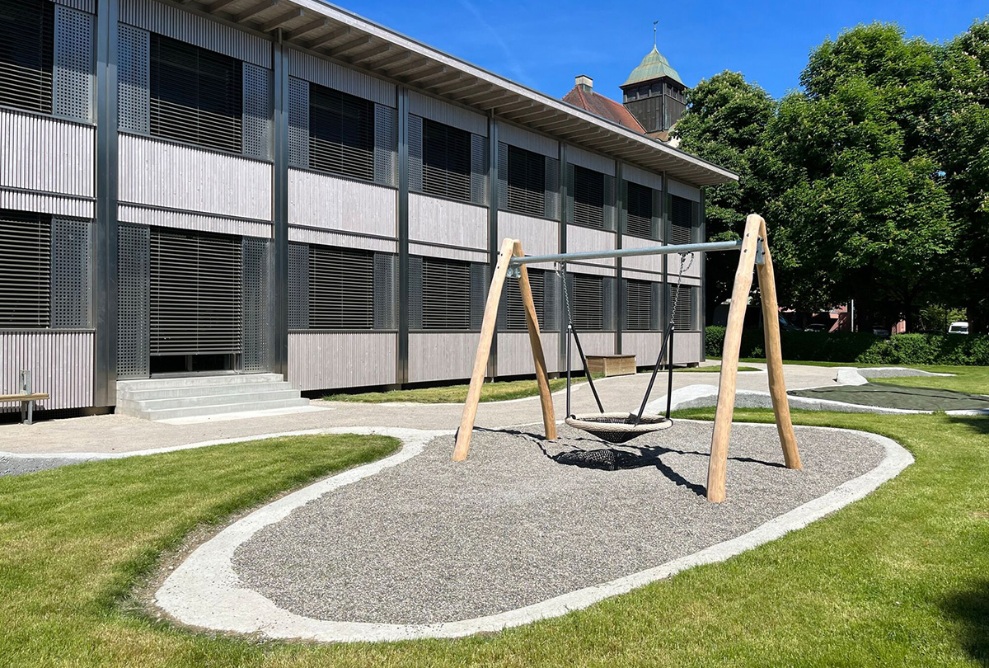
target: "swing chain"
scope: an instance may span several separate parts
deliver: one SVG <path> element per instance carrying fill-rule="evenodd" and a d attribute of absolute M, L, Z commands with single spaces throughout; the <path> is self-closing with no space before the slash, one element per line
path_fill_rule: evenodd
<path fill-rule="evenodd" d="M 674 325 L 676 310 L 680 294 L 680 289 L 683 273 L 691 267 L 695 257 L 693 252 L 689 253 L 679 253 L 680 262 L 679 263 L 679 269 L 675 286 L 676 289 L 673 292 L 673 298 L 672 307 L 670 313 L 670 325 Z M 685 259 L 689 254 L 689 261 L 685 263 Z"/>

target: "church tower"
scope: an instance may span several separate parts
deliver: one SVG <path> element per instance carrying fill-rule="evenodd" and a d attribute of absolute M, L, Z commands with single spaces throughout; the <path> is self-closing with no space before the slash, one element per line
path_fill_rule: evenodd
<path fill-rule="evenodd" d="M 664 140 L 668 139 L 668 131 L 681 117 L 686 107 L 685 96 L 686 88 L 679 75 L 655 46 L 631 73 L 622 86 L 624 106 L 642 125 L 647 135 Z"/>

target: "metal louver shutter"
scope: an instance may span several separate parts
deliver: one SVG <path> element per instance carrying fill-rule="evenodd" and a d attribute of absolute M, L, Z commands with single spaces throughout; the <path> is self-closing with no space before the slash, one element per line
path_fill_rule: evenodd
<path fill-rule="evenodd" d="M 398 328 L 398 256 L 384 253 L 375 253 L 374 258 L 374 330 L 394 330 Z"/>
<path fill-rule="evenodd" d="M 472 202 L 471 178 L 472 166 L 471 134 L 466 131 L 427 119 L 423 119 L 423 168 L 422 189 L 424 193 L 453 199 L 466 202 Z"/>
<path fill-rule="evenodd" d="M 570 274 L 572 287 L 570 291 L 571 313 L 574 326 L 578 331 L 603 331 L 605 324 L 605 313 L 604 285 L 602 277 L 577 274 Z"/>
<path fill-rule="evenodd" d="M 489 282 L 487 265 L 472 263 L 470 266 L 470 303 L 471 315 L 470 330 L 479 331 L 482 325 Z"/>
<path fill-rule="evenodd" d="M 236 153 L 242 152 L 242 130 L 243 84 L 242 63 L 236 59 L 157 34 L 150 34 L 150 131 L 152 135 Z"/>
<path fill-rule="evenodd" d="M 374 103 L 352 95 L 310 83 L 309 168 L 373 182 L 375 172 L 374 149 Z"/>
<path fill-rule="evenodd" d="M 544 332 L 556 332 L 561 330 L 560 322 L 562 305 L 562 293 L 560 276 L 556 272 L 546 271 L 543 275 L 544 289 L 544 305 L 540 330 Z"/>
<path fill-rule="evenodd" d="M 119 22 L 118 27 L 118 52 L 117 61 L 118 83 L 118 126 L 120 130 L 131 131 L 145 134 L 150 132 L 150 44 L 148 32 Z"/>
<path fill-rule="evenodd" d="M 627 280 L 625 285 L 626 303 L 626 318 L 625 329 L 631 331 L 648 331 L 652 329 L 653 323 L 653 284 L 647 281 Z"/>
<path fill-rule="evenodd" d="M 416 192 L 423 192 L 423 131 L 424 121 L 421 117 L 410 114 L 408 118 L 408 167 L 409 189 Z"/>
<path fill-rule="evenodd" d="M 270 158 L 272 102 L 272 74 L 271 70 L 248 63 L 243 63 L 243 142 L 242 151 L 244 155 L 261 159 Z"/>
<path fill-rule="evenodd" d="M 676 196 L 671 196 L 671 234 L 670 243 L 679 245 L 693 242 L 693 225 L 692 202 L 687 199 Z"/>
<path fill-rule="evenodd" d="M 291 166 L 308 168 L 309 164 L 309 82 L 289 76 L 289 162 Z"/>
<path fill-rule="evenodd" d="M 480 135 L 470 134 L 471 146 L 471 173 L 470 177 L 471 191 L 471 202 L 480 205 L 488 205 L 488 153 L 487 138 Z"/>
<path fill-rule="evenodd" d="M 239 238 L 191 233 L 187 234 L 153 229 L 151 235 L 151 355 L 235 354 L 241 352 L 242 284 L 242 261 L 241 242 Z"/>
<path fill-rule="evenodd" d="M 546 182 L 546 161 L 544 156 L 509 145 L 507 159 L 508 164 L 507 179 L 507 201 L 504 206 L 506 210 L 543 218 L 546 212 L 545 192 Z"/>
<path fill-rule="evenodd" d="M 91 267 L 93 224 L 87 220 L 73 220 L 54 218 L 51 224 L 51 246 L 52 250 L 51 273 L 51 327 L 56 328 L 87 328 L 91 326 L 91 305 L 92 301 L 91 278 Z"/>
<path fill-rule="evenodd" d="M 524 308 L 518 280 L 509 280 L 507 284 L 507 292 L 505 302 L 507 304 L 503 329 L 510 331 L 527 331 Z M 536 312 L 541 328 L 545 327 L 545 271 L 529 269 L 528 276 Z"/>
<path fill-rule="evenodd" d="M 372 329 L 374 325 L 374 294 L 373 255 L 369 252 L 312 245 L 310 249 L 309 287 L 310 291 L 309 312 L 309 325 L 311 329 L 336 330 L 357 330 Z"/>
<path fill-rule="evenodd" d="M 626 224 L 626 233 L 630 235 L 645 238 L 653 238 L 653 198 L 654 193 L 653 189 L 631 182 L 626 182 L 627 189 L 626 194 L 626 209 L 627 213 Z"/>
<path fill-rule="evenodd" d="M 419 330 L 423 329 L 423 306 L 422 302 L 423 286 L 423 257 L 411 256 L 408 259 L 408 283 L 409 301 L 408 305 L 409 315 L 409 321 L 408 328 L 411 330 Z"/>
<path fill-rule="evenodd" d="M 268 312 L 269 313 L 270 253 L 271 241 L 256 237 L 242 237 L 242 244 L 242 361 L 241 366 L 244 371 L 253 372 L 263 371 L 269 368 L 270 341 Z"/>
<path fill-rule="evenodd" d="M 560 173 L 559 160 L 547 156 L 544 161 L 545 187 L 545 201 L 544 216 L 554 220 L 558 220 L 560 216 Z"/>
<path fill-rule="evenodd" d="M 374 131 L 375 135 L 374 158 L 375 183 L 391 186 L 397 185 L 397 110 L 380 104 L 375 104 L 375 110 Z"/>
<path fill-rule="evenodd" d="M 679 295 L 676 299 L 676 303 L 673 320 L 675 331 L 692 331 L 694 328 L 694 320 L 693 316 L 694 312 L 695 290 L 692 286 L 671 286 L 671 301 L 677 291 Z"/>
<path fill-rule="evenodd" d="M 573 202 L 572 223 L 579 225 L 599 229 L 605 229 L 606 225 L 605 216 L 605 175 L 579 166 L 572 166 L 573 173 L 572 188 L 572 198 Z"/>
<path fill-rule="evenodd" d="M 499 141 L 498 146 L 498 154 L 497 158 L 498 164 L 497 191 L 497 201 L 493 204 L 500 210 L 508 210 L 508 145 Z"/>
<path fill-rule="evenodd" d="M 121 224 L 118 229 L 117 302 L 118 321 L 117 374 L 120 379 L 149 377 L 150 269 L 150 228 L 143 226 Z"/>
<path fill-rule="evenodd" d="M 309 329 L 309 245 L 289 242 L 288 250 L 288 329 Z"/>
<path fill-rule="evenodd" d="M 47 0 L 0 0 L 0 105 L 4 105 L 47 114 L 52 113 L 54 30 L 54 5 Z"/>
<path fill-rule="evenodd" d="M 472 322 L 471 313 L 471 272 L 469 263 L 431 258 L 422 258 L 422 329 L 431 330 L 470 331 Z"/>
<path fill-rule="evenodd" d="M 94 35 L 95 17 L 91 14 L 59 5 L 55 14 L 55 47 L 53 71 L 53 112 L 60 116 L 89 122 L 92 118 L 94 82 Z"/>
<path fill-rule="evenodd" d="M 50 323 L 51 219 L 47 215 L 0 210 L 0 328 L 48 328 Z"/>

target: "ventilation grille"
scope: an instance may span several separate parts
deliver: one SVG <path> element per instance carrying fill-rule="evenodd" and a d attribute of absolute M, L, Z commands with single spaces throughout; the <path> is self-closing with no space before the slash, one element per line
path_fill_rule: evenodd
<path fill-rule="evenodd" d="M 538 217 L 546 216 L 546 161 L 545 156 L 512 146 L 507 146 L 507 159 L 506 198 L 501 205 L 505 210 Z"/>
<path fill-rule="evenodd" d="M 91 324 L 91 283 L 92 225 L 89 221 L 77 220 L 53 219 L 51 235 L 52 257 L 51 267 L 52 271 L 51 324 L 52 328 L 89 328 Z"/>
<path fill-rule="evenodd" d="M 572 176 L 573 224 L 599 229 L 605 229 L 606 225 L 605 212 L 605 175 L 579 166 L 571 166 Z"/>
<path fill-rule="evenodd" d="M 671 296 L 671 301 L 679 291 L 679 295 L 676 299 L 676 306 L 673 319 L 674 323 L 674 327 L 676 331 L 692 331 L 695 329 L 694 308 L 696 288 L 688 286 L 675 286 L 670 286 Z"/>
<path fill-rule="evenodd" d="M 308 329 L 309 325 L 309 246 L 305 244 L 290 243 L 288 249 L 288 329 Z"/>
<path fill-rule="evenodd" d="M 427 194 L 468 202 L 472 201 L 471 176 L 472 157 L 470 132 L 426 119 L 423 122 L 423 162 L 422 191 Z"/>
<path fill-rule="evenodd" d="M 469 263 L 431 258 L 422 258 L 422 274 L 421 301 L 422 305 L 421 328 L 427 330 L 469 331 L 471 327 L 471 272 Z"/>
<path fill-rule="evenodd" d="M 54 20 L 54 5 L 46 0 L 0 0 L 0 105 L 8 106 L 48 114 L 52 113 L 52 99 Z"/>
<path fill-rule="evenodd" d="M 149 112 L 150 108 L 150 45 L 148 32 L 120 23 L 118 27 L 118 125 L 120 129 L 145 134 L 150 132 Z"/>
<path fill-rule="evenodd" d="M 374 178 L 376 182 L 385 185 L 393 186 L 397 185 L 397 110 L 383 105 L 376 104 L 374 125 L 375 133 L 374 164 Z"/>
<path fill-rule="evenodd" d="M 653 189 L 631 182 L 626 182 L 627 187 L 626 200 L 627 221 L 626 226 L 626 233 L 637 237 L 654 238 L 653 225 L 653 203 L 654 193 Z"/>
<path fill-rule="evenodd" d="M 314 169 L 369 181 L 374 180 L 374 104 L 361 98 L 310 83 L 310 107 L 309 129 L 310 135 L 309 166 Z"/>
<path fill-rule="evenodd" d="M 671 232 L 670 243 L 675 244 L 687 244 L 693 242 L 693 205 L 690 200 L 676 196 L 671 196 Z"/>
<path fill-rule="evenodd" d="M 153 228 L 151 235 L 151 355 L 235 354 L 241 352 L 242 320 L 242 263 L 241 242 L 238 238 L 166 232 Z"/>
<path fill-rule="evenodd" d="M 50 217 L 43 215 L 0 210 L 0 328 L 48 328 L 50 323 L 50 285 L 51 229 Z"/>
<path fill-rule="evenodd" d="M 653 295 L 654 297 L 653 283 L 645 281 L 627 280 L 625 285 L 626 299 L 626 318 L 625 329 L 632 331 L 648 331 L 652 329 L 655 321 Z"/>
<path fill-rule="evenodd" d="M 94 52 L 94 15 L 61 6 L 56 8 L 53 96 L 54 114 L 84 121 L 90 121 L 92 117 L 94 68 L 93 64 Z"/>
<path fill-rule="evenodd" d="M 380 330 L 394 330 L 398 328 L 398 256 L 378 253 L 374 257 L 374 328 Z"/>
<path fill-rule="evenodd" d="M 242 338 L 243 342 L 242 359 L 242 370 L 250 372 L 266 371 L 268 367 L 269 349 L 268 322 L 269 253 L 270 242 L 266 239 L 253 237 L 243 237 L 242 242 L 242 291 L 243 319 Z"/>
<path fill-rule="evenodd" d="M 289 82 L 289 161 L 292 166 L 309 168 L 309 82 L 290 77 Z"/>
<path fill-rule="evenodd" d="M 270 141 L 272 86 L 272 75 L 270 70 L 246 62 L 243 66 L 243 139 L 242 152 L 247 156 L 267 160 L 270 156 Z"/>
<path fill-rule="evenodd" d="M 117 295 L 118 317 L 117 374 L 119 379 L 136 378 L 145 378 L 149 376 L 150 263 L 150 228 L 123 224 L 118 227 L 118 260 Z"/>
<path fill-rule="evenodd" d="M 236 153 L 242 152 L 243 75 L 240 61 L 224 55 L 153 33 L 150 38 L 150 131 L 152 135 Z"/>
<path fill-rule="evenodd" d="M 372 329 L 374 325 L 374 294 L 373 255 L 367 252 L 319 246 L 310 246 L 309 269 L 310 302 L 309 307 L 309 325 L 311 329 L 336 330 Z"/>

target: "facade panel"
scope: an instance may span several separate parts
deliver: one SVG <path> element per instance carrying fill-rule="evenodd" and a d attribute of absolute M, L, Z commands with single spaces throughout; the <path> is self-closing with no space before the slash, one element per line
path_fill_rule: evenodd
<path fill-rule="evenodd" d="M 389 332 L 365 332 L 359 333 L 311 331 L 309 332 L 290 332 L 288 353 L 289 367 L 287 380 L 295 387 L 304 391 L 311 390 L 389 385 L 396 383 L 396 366 L 397 334 Z"/>
<path fill-rule="evenodd" d="M 312 172 L 294 169 L 289 171 L 289 224 L 336 231 L 395 238 L 397 234 L 397 192 L 393 189 Z"/>
<path fill-rule="evenodd" d="M 414 383 L 445 380 L 466 379 L 470 377 L 478 342 L 478 334 L 474 332 L 454 333 L 413 333 L 409 335 L 409 381 Z"/>
<path fill-rule="evenodd" d="M 16 392 L 19 370 L 31 370 L 34 392 L 48 392 L 51 398 L 37 404 L 38 408 L 47 409 L 80 408 L 93 406 L 95 336 L 92 331 L 8 331 L 0 331 L 0 359 L 4 360 L 0 368 L 0 393 L 11 393 Z M 10 404 L 15 410 L 19 410 L 21 404 Z"/>
<path fill-rule="evenodd" d="M 497 372 L 498 376 L 535 375 L 533 358 L 528 333 L 499 333 L 497 337 Z M 542 345 L 548 373 L 555 373 L 560 371 L 558 350 L 560 334 L 553 332 L 546 333 L 541 332 L 540 338 Z"/>
<path fill-rule="evenodd" d="M 0 187 L 38 191 L 42 193 L 91 198 L 95 197 L 95 127 L 88 126 L 41 116 L 0 109 L 0 172 Z"/>
<path fill-rule="evenodd" d="M 488 246 L 488 212 L 486 208 L 448 200 L 410 193 L 409 198 L 409 238 L 414 241 L 479 250 L 486 250 Z"/>

